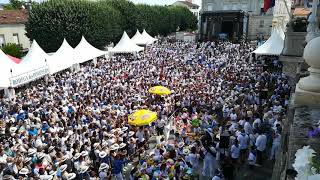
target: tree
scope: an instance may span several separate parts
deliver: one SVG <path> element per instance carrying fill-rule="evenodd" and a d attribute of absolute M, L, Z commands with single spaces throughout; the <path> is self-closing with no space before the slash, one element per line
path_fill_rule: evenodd
<path fill-rule="evenodd" d="M 26 25 L 26 34 L 31 40 L 36 39 L 37 41 L 44 50 L 48 52 L 55 52 L 61 45 L 64 38 L 65 38 L 71 46 L 75 47 L 80 42 L 82 35 L 94 46 L 101 49 L 111 41 L 115 41 L 115 36 L 118 36 L 121 31 L 120 27 L 118 23 L 120 16 L 119 12 L 118 12 L 111 7 L 103 6 L 94 2 L 79 0 L 49 0 L 33 7 L 29 14 L 29 19 Z"/>
<path fill-rule="evenodd" d="M 19 0 L 11 0 L 8 2 L 10 3 L 6 5 L 5 4 L 4 9 L 7 10 L 22 9 L 23 3 L 24 5 L 24 2 Z"/>
<path fill-rule="evenodd" d="M 21 58 L 23 53 L 22 52 L 22 47 L 20 45 L 13 43 L 9 43 L 5 44 L 2 48 L 2 51 L 6 54 L 10 55 L 17 58 Z"/>

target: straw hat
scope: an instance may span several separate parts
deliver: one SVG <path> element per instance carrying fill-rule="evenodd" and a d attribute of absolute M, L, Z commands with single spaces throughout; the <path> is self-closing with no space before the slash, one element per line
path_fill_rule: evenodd
<path fill-rule="evenodd" d="M 80 153 L 76 153 L 73 158 L 75 160 L 76 160 L 82 155 Z"/>
<path fill-rule="evenodd" d="M 99 171 L 101 171 L 105 169 L 109 169 L 109 165 L 105 163 L 102 163 L 99 168 Z"/>
<path fill-rule="evenodd" d="M 110 148 L 111 151 L 116 150 L 117 150 L 121 147 L 119 145 L 115 143 L 116 144 L 113 144 Z"/>
<path fill-rule="evenodd" d="M 32 158 L 31 157 L 27 157 L 24 159 L 24 163 L 29 163 L 27 162 L 31 161 Z"/>
<path fill-rule="evenodd" d="M 76 178 L 76 174 L 74 173 L 69 173 L 66 175 L 66 179 L 68 180 L 72 180 Z"/>
<path fill-rule="evenodd" d="M 40 180 L 52 180 L 53 178 L 53 176 L 51 175 L 40 175 Z"/>
<path fill-rule="evenodd" d="M 28 156 L 30 156 L 36 153 L 37 151 L 38 150 L 32 148 L 28 150 Z"/>
<path fill-rule="evenodd" d="M 101 158 L 105 158 L 107 154 L 107 153 L 102 151 L 102 152 L 99 153 L 99 157 Z"/>
<path fill-rule="evenodd" d="M 65 164 L 61 166 L 60 167 L 61 172 L 63 172 L 67 169 L 67 165 Z"/>
<path fill-rule="evenodd" d="M 130 137 L 131 137 L 136 133 L 134 131 L 130 131 L 128 135 Z"/>
<path fill-rule="evenodd" d="M 29 174 L 29 170 L 27 168 L 23 168 L 19 171 L 19 174 L 24 175 L 25 175 Z"/>
<path fill-rule="evenodd" d="M 10 127 L 10 133 L 12 134 L 16 134 L 14 133 L 18 130 L 17 129 L 16 127 Z"/>
<path fill-rule="evenodd" d="M 89 166 L 81 166 L 80 168 L 80 172 L 81 174 L 87 172 L 87 171 L 89 168 Z"/>

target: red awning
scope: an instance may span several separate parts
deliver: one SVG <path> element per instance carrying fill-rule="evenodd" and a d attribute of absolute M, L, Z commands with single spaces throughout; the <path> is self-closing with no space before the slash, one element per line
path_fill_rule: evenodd
<path fill-rule="evenodd" d="M 21 61 L 21 59 L 8 55 L 7 55 L 11 60 L 17 64 L 19 64 Z"/>

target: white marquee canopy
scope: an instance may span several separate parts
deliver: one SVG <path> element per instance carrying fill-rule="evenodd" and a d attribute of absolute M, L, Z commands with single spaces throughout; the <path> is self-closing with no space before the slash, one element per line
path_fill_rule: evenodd
<path fill-rule="evenodd" d="M 76 63 L 75 61 L 75 57 L 74 50 L 68 43 L 66 40 L 65 38 L 61 46 L 53 55 L 49 56 L 48 60 L 47 61 L 49 68 L 50 74 L 53 74 L 71 67 L 72 65 Z"/>
<path fill-rule="evenodd" d="M 0 88 L 6 88 L 10 87 L 10 79 L 12 75 L 11 74 L 11 70 L 15 64 L 0 48 L 0 68 L 1 66 L 0 75 Z"/>
<path fill-rule="evenodd" d="M 284 47 L 284 41 L 285 37 L 284 33 L 282 29 L 274 29 L 269 39 L 263 44 L 254 51 L 252 52 L 255 53 L 257 55 L 279 55 L 281 54 Z"/>
<path fill-rule="evenodd" d="M 105 51 L 100 50 L 96 48 L 89 43 L 88 43 L 86 39 L 82 36 L 82 38 L 79 44 L 75 47 L 74 51 L 75 55 L 75 59 L 77 63 L 82 63 L 90 60 L 103 55 L 107 54 L 107 52 Z"/>
<path fill-rule="evenodd" d="M 130 39 L 125 31 L 124 32 L 122 36 L 122 37 L 116 46 L 109 51 L 112 53 L 134 53 L 145 50 L 144 49 L 144 48 L 137 45 Z"/>
<path fill-rule="evenodd" d="M 158 40 L 159 39 L 154 38 L 147 33 L 145 29 L 144 28 L 142 35 L 143 38 L 147 40 L 148 44 L 151 44 Z"/>
<path fill-rule="evenodd" d="M 142 36 L 142 35 L 139 31 L 138 29 L 136 33 L 131 39 L 135 44 L 139 45 L 143 45 L 148 44 L 148 42 L 149 40 L 145 38 L 147 37 Z"/>
<path fill-rule="evenodd" d="M 15 87 L 16 86 L 27 83 L 31 81 L 42 77 L 50 73 L 49 72 L 49 71 L 46 61 L 49 57 L 38 44 L 34 39 L 32 45 L 27 55 L 22 59 L 20 63 L 15 65 L 12 69 L 12 71 L 11 86 Z"/>

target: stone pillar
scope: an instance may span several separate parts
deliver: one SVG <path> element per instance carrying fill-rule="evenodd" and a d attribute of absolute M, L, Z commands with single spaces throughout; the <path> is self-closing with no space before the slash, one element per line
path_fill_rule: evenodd
<path fill-rule="evenodd" d="M 306 45 L 303 56 L 306 62 L 310 67 L 308 70 L 310 73 L 310 75 L 304 78 L 300 79 L 296 87 L 295 96 L 295 102 L 297 105 L 316 106 L 320 106 L 320 52 L 319 48 L 320 46 L 320 37 L 318 37 L 313 39 Z"/>

